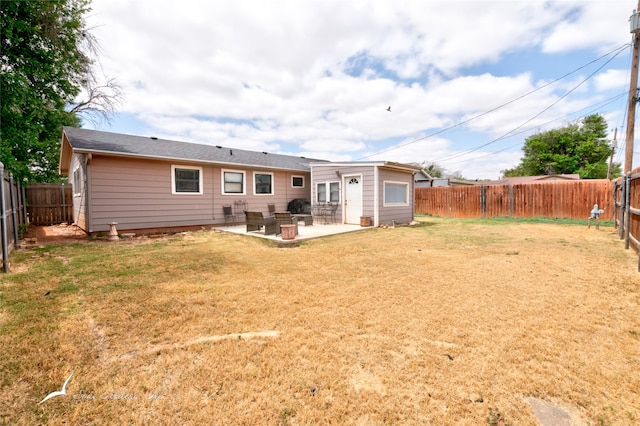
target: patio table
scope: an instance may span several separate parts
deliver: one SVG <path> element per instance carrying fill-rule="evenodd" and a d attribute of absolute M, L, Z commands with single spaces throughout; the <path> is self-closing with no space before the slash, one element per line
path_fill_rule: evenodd
<path fill-rule="evenodd" d="M 328 218 L 331 214 L 332 205 L 330 204 L 317 204 L 313 206 L 315 215 L 321 220 L 323 224 L 327 224 L 328 222 Z"/>
<path fill-rule="evenodd" d="M 293 214 L 292 217 L 299 221 L 303 221 L 305 225 L 306 226 L 312 226 L 313 224 L 313 215 L 309 214 Z"/>

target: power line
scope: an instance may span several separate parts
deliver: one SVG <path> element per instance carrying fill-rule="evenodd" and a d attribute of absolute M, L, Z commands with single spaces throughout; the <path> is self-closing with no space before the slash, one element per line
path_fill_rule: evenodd
<path fill-rule="evenodd" d="M 543 127 L 556 121 L 570 117 L 575 117 L 575 114 L 589 108 L 590 111 L 575 118 L 587 116 L 594 113 L 597 110 L 617 100 L 617 99 L 628 95 L 628 91 L 625 91 L 624 93 L 614 96 L 596 104 L 568 114 L 563 117 L 554 119 L 533 127 L 527 128 L 515 133 L 508 133 L 476 149 L 468 151 L 452 156 L 434 160 L 434 162 L 440 162 L 459 157 L 475 151 L 490 144 L 509 137 L 529 132 L 536 127 Z M 502 152 L 523 144 L 523 141 L 498 151 L 492 151 L 474 158 L 476 159 Z M 461 160 L 456 162 L 450 163 L 451 164 L 457 164 L 466 160 Z"/>
<path fill-rule="evenodd" d="M 627 43 L 619 47 L 562 76 L 511 100 L 489 110 L 445 128 L 438 131 L 402 144 L 391 147 L 385 149 L 359 158 L 358 160 L 363 160 L 380 154 L 398 149 L 438 135 L 445 132 L 468 123 L 496 111 L 545 88 L 605 58 L 615 53 L 616 54 L 595 72 L 597 72 L 612 60 L 625 49 L 631 45 Z M 489 143 L 477 148 L 478 150 Z M 527 121 L 523 125 L 535 118 L 535 117 Z M 594 74 L 596 73 L 592 73 L 589 78 Z M 564 96 L 566 97 L 571 91 Z M 544 112 L 543 110 L 540 114 Z"/>
<path fill-rule="evenodd" d="M 467 151 L 453 156 L 434 160 L 435 162 L 459 157 L 471 153 L 505 138 L 517 130 L 541 115 L 556 105 L 576 90 L 595 75 L 603 68 L 615 58 L 618 54 L 622 52 L 621 48 L 617 53 L 593 72 L 562 96 L 535 115 L 503 135 L 493 140 Z"/>

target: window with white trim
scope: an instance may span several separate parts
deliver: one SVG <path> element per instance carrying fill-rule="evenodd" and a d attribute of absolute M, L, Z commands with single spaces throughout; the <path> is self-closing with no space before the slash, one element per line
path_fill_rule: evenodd
<path fill-rule="evenodd" d="M 201 167 L 189 166 L 181 166 L 171 165 L 172 173 L 172 194 L 184 194 L 199 195 L 203 194 L 203 172 Z"/>
<path fill-rule="evenodd" d="M 338 203 L 340 200 L 340 182 L 325 182 L 321 183 L 317 183 L 316 188 L 316 202 L 319 203 L 327 203 L 325 202 Z"/>
<path fill-rule="evenodd" d="M 338 182 L 330 182 L 329 185 L 329 201 L 333 203 L 336 203 L 340 201 L 340 193 L 339 189 L 340 187 L 340 183 Z"/>
<path fill-rule="evenodd" d="M 292 176 L 291 179 L 291 187 L 296 188 L 304 188 L 304 176 Z"/>
<path fill-rule="evenodd" d="M 409 184 L 405 182 L 398 182 L 384 181 L 384 205 L 387 206 L 393 205 L 402 206 L 409 204 Z"/>
<path fill-rule="evenodd" d="M 77 196 L 81 195 L 82 185 L 82 177 L 81 168 L 79 167 L 73 171 L 73 185 L 72 187 L 73 193 L 76 197 Z"/>
<path fill-rule="evenodd" d="M 230 170 L 222 169 L 221 173 L 222 175 L 222 194 L 239 195 L 245 195 L 245 171 Z"/>
<path fill-rule="evenodd" d="M 254 172 L 254 195 L 274 195 L 273 186 L 273 173 L 261 172 Z"/>

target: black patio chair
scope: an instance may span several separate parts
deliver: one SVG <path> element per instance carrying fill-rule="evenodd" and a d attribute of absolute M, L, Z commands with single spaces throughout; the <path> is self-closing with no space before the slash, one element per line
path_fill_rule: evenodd
<path fill-rule="evenodd" d="M 235 225 L 236 219 L 231 205 L 223 205 L 222 207 L 223 209 L 223 213 L 225 221 L 225 224 L 230 223 Z"/>
<path fill-rule="evenodd" d="M 338 223 L 336 221 L 336 217 L 338 206 L 337 202 L 336 204 L 332 204 L 326 213 L 327 216 L 330 216 L 332 223 L 334 224 Z"/>

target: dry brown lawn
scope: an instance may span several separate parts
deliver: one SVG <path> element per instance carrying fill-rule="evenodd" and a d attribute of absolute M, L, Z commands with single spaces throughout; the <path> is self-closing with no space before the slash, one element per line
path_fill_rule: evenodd
<path fill-rule="evenodd" d="M 177 238 L 140 244 L 99 242 L 56 246 L 12 253 L 13 273 L 0 277 L 0 424 L 100 424 L 338 425 L 426 424 L 430 425 L 537 424 L 527 399 L 533 397 L 554 403 L 570 414 L 575 424 L 631 425 L 640 423 L 640 276 L 636 252 L 625 249 L 613 228 L 588 229 L 580 225 L 534 224 L 425 218 L 420 226 L 370 230 L 310 241 L 293 248 L 281 248 L 259 239 L 210 231 L 190 233 Z M 72 372 L 65 395 L 37 404 L 48 394 L 59 389 Z"/>

